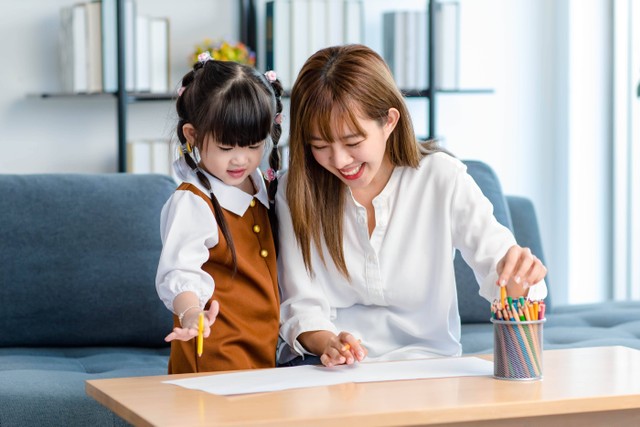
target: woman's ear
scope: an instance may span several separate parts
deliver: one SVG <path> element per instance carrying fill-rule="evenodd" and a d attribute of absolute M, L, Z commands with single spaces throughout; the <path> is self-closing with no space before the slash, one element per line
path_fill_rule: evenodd
<path fill-rule="evenodd" d="M 196 140 L 196 131 L 192 124 L 188 123 L 187 123 L 183 125 L 182 130 L 185 137 L 188 143 L 193 147 Z"/>
<path fill-rule="evenodd" d="M 387 117 L 386 121 L 383 127 L 386 133 L 389 134 L 394 130 L 398 122 L 400 117 L 400 113 L 397 109 L 392 107 L 388 110 Z"/>

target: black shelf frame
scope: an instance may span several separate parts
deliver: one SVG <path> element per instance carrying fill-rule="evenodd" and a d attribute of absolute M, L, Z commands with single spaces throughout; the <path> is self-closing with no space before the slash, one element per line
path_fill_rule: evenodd
<path fill-rule="evenodd" d="M 117 68 L 117 91 L 113 93 L 45 93 L 38 96 L 43 98 L 81 96 L 93 97 L 116 96 L 117 148 L 117 172 L 126 172 L 127 164 L 126 152 L 128 104 L 134 102 L 160 101 L 175 100 L 176 94 L 168 93 L 126 92 L 125 33 L 125 19 L 124 0 L 116 0 Z M 434 28 L 436 0 L 426 0 L 427 22 L 428 20 L 427 60 L 428 76 L 426 89 L 402 89 L 403 95 L 408 98 L 424 98 L 428 100 L 428 139 L 437 139 L 437 106 L 439 94 L 488 94 L 493 93 L 493 89 L 467 89 L 447 90 L 435 88 L 434 33 Z M 239 7 L 240 33 L 240 41 L 256 50 L 257 44 L 257 30 L 255 0 L 240 0 Z M 640 97 L 640 85 L 637 91 Z"/>

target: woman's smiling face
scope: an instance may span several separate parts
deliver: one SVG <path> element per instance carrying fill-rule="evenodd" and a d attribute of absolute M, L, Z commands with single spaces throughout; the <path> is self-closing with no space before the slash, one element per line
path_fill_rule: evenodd
<path fill-rule="evenodd" d="M 391 108 L 385 122 L 357 117 L 359 127 L 363 130 L 363 135 L 344 124 L 338 129 L 332 129 L 335 141 L 324 141 L 317 131 L 312 133 L 310 144 L 314 159 L 324 168 L 339 178 L 348 186 L 353 189 L 365 189 L 373 183 L 381 181 L 386 182 L 393 168 L 389 159 L 386 148 L 387 140 L 397 122 L 399 114 L 397 109 Z"/>

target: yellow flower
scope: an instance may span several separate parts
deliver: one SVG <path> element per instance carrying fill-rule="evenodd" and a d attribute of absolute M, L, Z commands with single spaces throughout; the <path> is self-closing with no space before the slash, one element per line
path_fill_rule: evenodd
<path fill-rule="evenodd" d="M 255 66 L 255 53 L 241 41 L 234 44 L 224 40 L 212 41 L 212 39 L 206 38 L 203 43 L 195 45 L 194 52 L 190 58 L 192 64 L 196 62 L 198 55 L 206 51 L 210 53 L 211 57 L 216 60 L 237 62 L 246 65 Z"/>

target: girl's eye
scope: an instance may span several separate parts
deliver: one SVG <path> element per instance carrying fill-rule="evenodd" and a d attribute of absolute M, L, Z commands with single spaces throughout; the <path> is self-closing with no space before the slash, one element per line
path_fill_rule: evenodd
<path fill-rule="evenodd" d="M 260 144 L 253 145 L 249 146 L 250 149 L 255 150 L 260 149 L 262 146 L 261 142 Z"/>
<path fill-rule="evenodd" d="M 234 147 L 224 146 L 219 146 L 219 149 L 222 151 L 231 151 L 233 148 Z"/>

